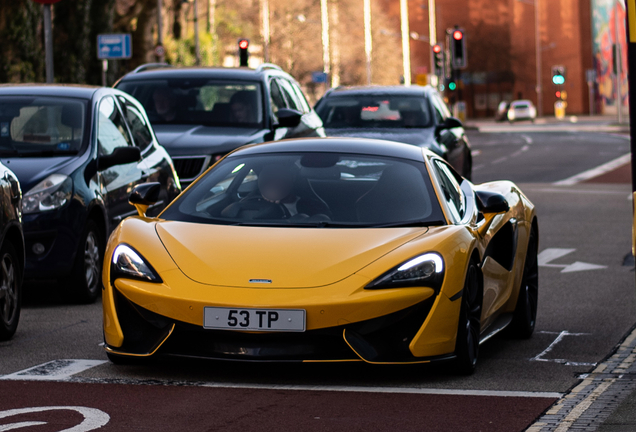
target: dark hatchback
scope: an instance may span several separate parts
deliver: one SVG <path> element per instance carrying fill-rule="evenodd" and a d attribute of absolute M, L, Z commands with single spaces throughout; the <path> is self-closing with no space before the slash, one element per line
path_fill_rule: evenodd
<path fill-rule="evenodd" d="M 393 141 L 425 147 L 443 157 L 465 178 L 470 179 L 472 172 L 472 158 L 470 146 L 461 122 L 453 117 L 437 91 L 429 86 L 368 86 L 364 87 L 341 87 L 328 91 L 316 104 L 315 109 L 323 122 L 327 136 L 372 138 Z"/>
<path fill-rule="evenodd" d="M 243 145 L 290 138 L 325 136 L 321 120 L 309 105 L 298 83 L 276 65 L 264 64 L 256 69 L 240 68 L 187 68 L 143 66 L 121 78 L 115 87 L 132 95 L 142 103 L 148 114 L 160 144 L 165 147 L 172 157 L 182 184 L 187 185 L 218 160 L 231 151 Z"/>
<path fill-rule="evenodd" d="M 137 212 L 128 202 L 128 195 L 135 185 L 145 182 L 160 182 L 162 191 L 157 205 L 149 210 L 149 214 L 158 214 L 180 191 L 180 184 L 168 153 L 158 144 L 142 105 L 129 95 L 114 89 L 84 86 L 60 85 L 2 85 L 0 89 L 0 160 L 17 175 L 23 190 L 23 224 L 26 256 L 25 279 L 59 279 L 62 290 L 72 301 L 93 302 L 101 291 L 101 270 L 106 239 L 120 220 Z"/>

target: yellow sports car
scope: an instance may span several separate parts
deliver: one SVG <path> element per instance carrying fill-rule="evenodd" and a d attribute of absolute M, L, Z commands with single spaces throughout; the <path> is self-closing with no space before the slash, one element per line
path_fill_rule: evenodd
<path fill-rule="evenodd" d="M 460 371 L 470 374 L 475 368 L 479 344 L 508 325 L 520 337 L 530 337 L 535 325 L 538 289 L 537 263 L 538 229 L 534 206 L 515 185 L 507 180 L 475 185 L 459 176 L 442 158 L 417 146 L 364 139 L 303 139 L 247 146 L 230 153 L 199 178 L 156 218 L 144 217 L 145 209 L 158 199 L 159 185 L 149 183 L 136 186 L 129 199 L 140 215 L 124 220 L 109 238 L 103 269 L 104 331 L 107 355 L 115 363 L 159 354 L 237 360 L 314 361 L 364 361 L 370 363 L 424 363 L 439 360 L 453 360 Z"/>

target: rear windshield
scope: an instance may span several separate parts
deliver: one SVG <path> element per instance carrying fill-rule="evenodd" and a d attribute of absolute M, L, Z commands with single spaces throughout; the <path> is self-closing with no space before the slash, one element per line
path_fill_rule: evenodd
<path fill-rule="evenodd" d="M 26 96 L 1 96 L 0 101 L 0 154 L 4 156 L 10 155 L 27 156 L 43 156 L 61 154 L 75 154 L 81 149 L 84 138 L 86 126 L 86 111 L 87 101 L 69 98 Z"/>
<path fill-rule="evenodd" d="M 324 98 L 315 111 L 321 118 L 326 128 L 423 128 L 431 126 L 432 118 L 427 100 L 423 97 L 388 95 L 381 95 L 377 96 L 340 96 Z"/>
<path fill-rule="evenodd" d="M 374 227 L 404 225 L 442 225 L 444 218 L 424 163 L 392 158 L 349 154 L 323 153 L 286 153 L 228 157 L 211 170 L 167 208 L 161 217 L 170 220 L 215 224 L 311 227 Z"/>
<path fill-rule="evenodd" d="M 176 79 L 124 81 L 118 84 L 117 88 L 130 94 L 139 100 L 145 109 L 152 124 L 192 124 L 210 126 L 217 126 L 261 128 L 264 122 L 262 94 L 260 82 L 238 82 L 203 79 L 193 79 L 180 78 Z"/>

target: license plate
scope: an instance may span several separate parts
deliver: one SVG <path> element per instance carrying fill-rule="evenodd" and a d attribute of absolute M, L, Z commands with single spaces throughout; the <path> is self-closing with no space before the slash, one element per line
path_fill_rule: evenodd
<path fill-rule="evenodd" d="M 241 330 L 248 331 L 274 331 L 305 332 L 305 310 L 279 309 L 253 309 L 204 307 L 204 320 L 203 327 L 207 329 Z"/>

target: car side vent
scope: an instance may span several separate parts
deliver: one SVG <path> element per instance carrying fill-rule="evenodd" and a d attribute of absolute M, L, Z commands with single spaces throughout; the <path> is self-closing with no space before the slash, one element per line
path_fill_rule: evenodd
<path fill-rule="evenodd" d="M 511 271 L 513 267 L 515 255 L 517 239 L 518 235 L 516 225 L 508 221 L 495 235 L 491 240 L 485 252 L 484 257 L 489 256 L 496 261 L 507 270 Z"/>

